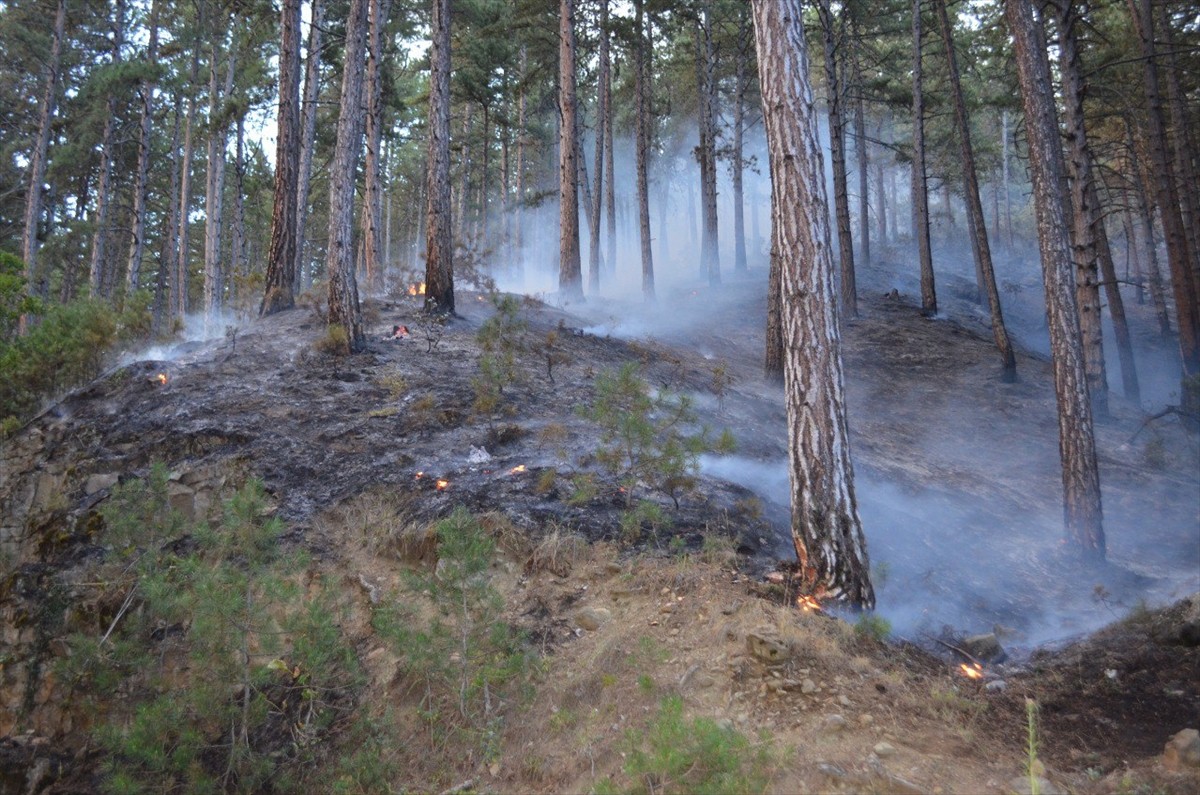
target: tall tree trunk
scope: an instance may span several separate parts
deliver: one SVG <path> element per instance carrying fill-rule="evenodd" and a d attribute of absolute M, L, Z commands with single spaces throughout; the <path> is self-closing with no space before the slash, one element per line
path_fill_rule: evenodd
<path fill-rule="evenodd" d="M 981 202 L 968 116 L 960 82 L 952 30 L 946 9 L 946 0 L 934 0 L 946 53 L 964 176 L 964 193 L 973 252 L 978 272 L 982 281 L 982 288 L 988 299 L 994 340 L 1001 357 L 1003 381 L 1011 382 L 1016 380 L 1016 361 L 1013 347 L 1006 330 L 992 262 L 985 219 Z"/>
<path fill-rule="evenodd" d="M 382 287 L 382 196 L 383 166 L 381 154 L 384 120 L 382 89 L 382 61 L 384 53 L 384 31 L 391 4 L 390 0 L 369 0 L 369 25 L 365 92 L 366 110 L 366 129 L 365 192 L 362 209 L 363 249 L 367 289 L 378 290 Z"/>
<path fill-rule="evenodd" d="M 1054 97 L 1044 35 L 1030 0 L 1005 0 L 1006 17 L 1014 40 L 1017 69 L 1024 106 L 1026 132 L 1046 296 L 1046 304 L 1058 414 L 1064 497 L 1064 517 L 1067 540 L 1086 559 L 1104 559 L 1105 549 L 1100 488 L 1091 410 L 1081 344 L 1067 214 L 1061 189 L 1065 171 L 1057 124 L 1052 103 Z"/>
<path fill-rule="evenodd" d="M 1096 250 L 1092 223 L 1095 209 L 1088 204 L 1087 182 L 1091 179 L 1090 160 L 1087 154 L 1083 115 L 1083 86 L 1079 75 L 1078 54 L 1073 28 L 1075 15 L 1068 8 L 1059 10 L 1057 24 L 1069 153 L 1068 163 L 1071 180 L 1069 192 L 1073 223 L 1072 234 L 1073 254 L 1076 270 L 1076 286 L 1086 373 L 1095 416 L 1107 416 L 1107 380 L 1103 355 Z"/>
<path fill-rule="evenodd" d="M 575 0 L 559 0 L 559 91 L 558 98 L 560 123 L 559 148 L 559 194 L 560 204 L 559 289 L 565 300 L 579 300 L 583 299 L 580 253 L 579 207 L 578 184 L 579 174 L 576 115 L 577 110 L 575 60 Z"/>
<path fill-rule="evenodd" d="M 144 257 L 147 193 L 147 181 L 151 148 L 151 124 L 153 112 L 153 96 L 157 85 L 151 77 L 139 81 L 138 92 L 140 105 L 138 139 L 138 153 L 133 191 L 132 231 L 126 271 L 126 293 L 131 294 L 140 288 L 142 262 Z M 149 37 L 146 55 L 146 60 L 151 69 L 157 68 L 160 5 L 163 0 L 152 0 L 149 22 Z"/>
<path fill-rule="evenodd" d="M 222 257 L 223 204 L 225 181 L 226 150 L 228 137 L 228 122 L 225 118 L 225 102 L 232 90 L 235 71 L 237 39 L 235 35 L 231 40 L 226 62 L 226 73 L 224 83 L 218 84 L 219 45 L 216 37 L 212 43 L 209 70 L 209 126 L 206 198 L 204 288 L 206 330 L 211 334 L 223 309 L 226 274 Z M 224 37 L 224 30 L 219 30 L 213 36 Z"/>
<path fill-rule="evenodd" d="M 1165 341 L 1171 337 L 1172 332 L 1164 287 L 1158 261 L 1151 205 L 1148 170 L 1138 155 L 1131 122 L 1127 117 L 1125 123 L 1128 149 L 1132 168 L 1133 197 L 1142 235 L 1147 285 L 1158 321 L 1160 338 Z"/>
<path fill-rule="evenodd" d="M 800 0 L 753 0 L 760 79 L 772 180 L 773 245 L 782 263 L 783 322 L 787 353 L 785 360 L 793 534 L 803 590 L 820 598 L 827 597 L 869 610 L 874 605 L 866 543 L 857 508 L 846 416 L 840 344 L 838 300 L 835 295 L 823 169 L 811 90 L 807 83 L 808 70 Z"/>
<path fill-rule="evenodd" d="M 601 257 L 600 246 L 601 230 L 600 226 L 603 197 L 602 185 L 605 166 L 605 132 L 608 123 L 609 107 L 608 91 L 610 63 L 608 37 L 608 0 L 601 0 L 600 5 L 598 98 L 596 119 L 594 156 L 596 183 L 590 207 L 589 285 L 591 292 L 598 294 L 600 287 L 600 273 Z"/>
<path fill-rule="evenodd" d="M 234 170 L 235 181 L 233 195 L 234 203 L 230 243 L 229 262 L 231 269 L 229 284 L 232 297 L 236 300 L 240 298 L 239 292 L 240 288 L 238 278 L 247 275 L 245 221 L 245 177 L 246 171 L 245 148 L 245 113 L 240 111 L 235 123 L 235 147 Z"/>
<path fill-rule="evenodd" d="M 875 168 L 875 179 L 877 236 L 881 244 L 886 246 L 888 242 L 888 228 L 887 215 L 888 209 L 885 194 L 884 161 L 885 156 L 882 152 L 882 147 L 880 147 L 881 153 L 876 159 Z M 884 139 L 885 120 L 881 117 L 878 123 L 877 132 L 878 139 L 882 143 Z"/>
<path fill-rule="evenodd" d="M 734 224 L 734 272 L 744 273 L 748 270 L 744 213 L 744 147 L 746 94 L 748 89 L 750 60 L 753 43 L 753 29 L 748 6 L 744 2 L 738 6 L 735 64 L 733 134 L 731 159 Z"/>
<path fill-rule="evenodd" d="M 1094 222 L 1100 271 L 1104 286 L 1121 368 L 1124 397 L 1136 405 L 1140 405 L 1141 397 L 1131 337 L 1110 243 L 1102 214 L 1098 212 Z M 1089 205 L 1099 210 L 1100 206 L 1095 180 L 1088 184 Z"/>
<path fill-rule="evenodd" d="M 527 118 L 527 49 L 523 44 L 519 50 L 518 63 L 518 104 L 516 172 L 515 177 L 515 243 L 518 278 L 524 279 L 524 221 L 526 198 L 526 178 Z"/>
<path fill-rule="evenodd" d="M 720 274 L 717 201 L 715 94 L 716 90 L 715 58 L 710 9 L 706 1 L 697 19 L 696 48 L 697 87 L 699 107 L 699 144 L 697 152 L 700 168 L 702 225 L 701 248 L 701 265 L 710 285 L 720 284 Z"/>
<path fill-rule="evenodd" d="M 364 125 L 362 99 L 363 80 L 368 20 L 368 0 L 351 0 L 347 23 L 344 65 L 334 158 L 330 169 L 329 238 L 327 258 L 329 325 L 341 327 L 345 331 L 350 351 L 359 351 L 366 345 L 354 266 L 353 223 L 357 167 L 361 151 Z"/>
<path fill-rule="evenodd" d="M 1162 9 L 1166 62 L 1164 70 L 1167 84 L 1168 104 L 1171 120 L 1171 147 L 1174 155 L 1173 164 L 1180 197 L 1180 210 L 1192 263 L 1193 287 L 1200 301 L 1200 196 L 1196 195 L 1200 180 L 1196 162 L 1196 149 L 1190 125 L 1185 92 L 1181 85 L 1176 41 L 1168 7 L 1163 3 Z M 1192 7 L 1191 14 L 1194 21 L 1196 8 Z"/>
<path fill-rule="evenodd" d="M 1068 148 L 1071 208 L 1073 215 L 1073 251 L 1076 268 L 1076 283 L 1086 370 L 1094 416 L 1108 417 L 1108 384 L 1104 356 L 1099 284 L 1100 258 L 1100 236 L 1104 232 L 1085 125 L 1083 104 L 1086 90 L 1075 27 L 1078 16 L 1072 0 L 1061 0 L 1055 11 Z M 1131 351 L 1120 351 L 1123 371 L 1128 360 L 1131 367 Z M 1122 309 L 1120 313 L 1122 324 L 1117 336 L 1123 331 L 1125 342 L 1129 342 Z M 1114 270 L 1106 248 L 1108 270 Z M 1111 288 L 1117 288 L 1114 272 Z M 1117 328 L 1117 315 L 1113 314 L 1114 328 Z M 1110 310 L 1114 309 L 1109 289 Z M 1121 302 L 1117 291 L 1117 306 Z"/>
<path fill-rule="evenodd" d="M 302 123 L 296 193 L 296 252 L 295 263 L 291 272 L 293 294 L 298 294 L 310 286 L 311 276 L 305 251 L 312 166 L 315 148 L 316 117 L 320 87 L 320 54 L 323 48 L 325 0 L 312 0 L 311 14 L 312 18 L 306 48 L 305 76 L 303 92 Z"/>
<path fill-rule="evenodd" d="M 1164 230 L 1168 261 L 1176 306 L 1182 369 L 1181 388 L 1181 407 L 1186 418 L 1200 418 L 1200 286 L 1184 228 L 1179 195 L 1173 176 L 1172 162 L 1160 91 L 1151 0 L 1128 0 L 1134 26 L 1141 43 L 1147 117 L 1158 206 Z M 1189 425 L 1194 428 L 1200 420 L 1192 419 Z"/>
<path fill-rule="evenodd" d="M 116 143 L 115 136 L 117 97 L 115 90 L 110 90 L 106 103 L 106 114 L 100 146 L 101 152 L 90 266 L 90 294 L 92 298 L 107 297 L 112 283 L 111 264 L 108 257 L 109 213 L 113 190 L 112 185 Z M 111 52 L 110 66 L 116 71 L 122 60 L 121 48 L 124 42 L 124 22 L 126 6 L 124 0 L 116 0 L 114 17 L 114 34 Z"/>
<path fill-rule="evenodd" d="M 1001 141 L 1002 161 L 1002 186 L 1004 209 L 1004 224 L 1007 247 L 1011 250 L 1013 246 L 1013 230 L 1011 209 L 1009 152 L 1010 140 L 1008 111 L 1003 109 L 1001 118 L 1002 122 Z"/>
<path fill-rule="evenodd" d="M 871 251 L 869 205 L 869 166 L 864 104 L 865 80 L 861 61 L 856 47 L 853 57 L 855 83 L 854 114 L 853 118 L 855 142 L 855 149 L 858 173 L 859 209 L 859 240 L 861 260 L 865 267 L 871 264 Z M 852 37 L 857 42 L 859 38 L 857 16 L 851 15 Z M 853 15 L 854 6 L 848 6 Z"/>
<path fill-rule="evenodd" d="M 179 181 L 180 173 L 177 163 L 181 122 L 181 111 L 182 97 L 177 97 L 173 111 L 172 133 L 167 165 L 170 176 L 170 184 L 168 194 L 168 208 L 163 221 L 163 228 L 157 276 L 154 314 L 155 318 L 155 330 L 160 331 L 169 328 L 168 320 L 174 313 L 170 291 L 175 277 L 173 273 L 177 251 L 177 236 L 179 227 L 180 201 Z"/>
<path fill-rule="evenodd" d="M 188 309 L 189 269 L 190 249 L 189 245 L 190 215 L 192 200 L 191 186 L 197 106 L 197 93 L 191 90 L 188 94 L 188 104 L 186 113 L 183 151 L 180 168 L 180 195 L 178 244 L 174 282 L 176 291 L 175 311 L 180 318 L 185 316 Z M 194 86 L 198 77 L 200 43 L 198 35 L 192 42 L 192 55 L 187 86 Z M 202 17 L 205 6 L 201 5 L 200 12 Z"/>
<path fill-rule="evenodd" d="M 453 243 L 451 229 L 450 164 L 449 160 L 450 130 L 450 79 L 451 35 L 450 0 L 434 0 L 431 28 L 431 77 L 426 186 L 426 266 L 425 270 L 426 296 L 424 306 L 427 312 L 454 314 L 455 308 L 453 270 Z"/>
<path fill-rule="evenodd" d="M 605 173 L 605 201 L 607 209 L 606 221 L 607 225 L 607 262 L 606 267 L 610 278 L 615 276 L 616 264 L 617 228 L 615 186 L 614 114 L 612 104 L 612 67 L 610 54 L 610 63 L 602 89 L 608 98 L 603 132 L 607 154 Z M 606 53 L 612 49 L 608 43 L 612 35 L 606 28 L 604 32 Z M 608 1 L 604 0 L 604 6 L 607 14 Z"/>
<path fill-rule="evenodd" d="M 300 149 L 302 145 L 299 112 L 301 1 L 297 0 L 284 0 L 281 9 L 281 38 L 275 174 L 272 228 L 263 299 L 260 308 L 260 315 L 264 316 L 292 308 L 295 302 L 297 254 L 297 240 L 300 230 L 297 224 Z"/>
<path fill-rule="evenodd" d="M 643 0 L 634 0 L 635 16 L 635 91 L 636 119 L 635 126 L 636 170 L 643 295 L 647 303 L 656 301 L 650 224 L 648 182 L 648 151 L 650 143 L 650 123 L 648 101 L 650 86 L 649 48 L 646 29 L 648 25 L 644 18 Z"/>
<path fill-rule="evenodd" d="M 39 243 L 38 226 L 42 213 L 42 195 L 47 165 L 51 128 L 57 105 L 62 44 L 65 33 L 66 11 L 66 0 L 58 0 L 49 54 L 46 61 L 44 87 L 39 115 L 38 132 L 30 157 L 28 190 L 26 196 L 22 242 L 22 257 L 25 263 L 25 277 L 30 293 L 44 294 L 36 265 Z M 27 329 L 27 318 L 22 316 L 19 327 L 23 335 Z"/>
<path fill-rule="evenodd" d="M 834 187 L 834 197 L 840 265 L 840 292 L 841 308 L 846 317 L 853 318 L 858 315 L 854 265 L 853 242 L 851 228 L 845 158 L 845 133 L 842 106 L 841 82 L 839 78 L 839 65 L 837 35 L 830 0 L 818 0 L 817 9 L 823 36 L 825 69 L 827 80 L 830 147 Z"/>
<path fill-rule="evenodd" d="M 933 268 L 929 221 L 928 187 L 925 146 L 925 103 L 923 79 L 921 0 L 913 0 L 912 28 L 913 34 L 913 129 L 912 191 L 914 236 L 918 246 L 923 316 L 934 317 L 937 312 L 935 273 Z"/>
<path fill-rule="evenodd" d="M 474 107 L 472 102 L 466 102 L 464 107 L 461 131 L 461 151 L 458 189 L 455 199 L 454 224 L 454 236 L 457 243 L 468 248 L 471 244 L 470 235 L 468 196 L 470 192 L 470 176 L 472 160 L 470 146 L 470 133 Z"/>

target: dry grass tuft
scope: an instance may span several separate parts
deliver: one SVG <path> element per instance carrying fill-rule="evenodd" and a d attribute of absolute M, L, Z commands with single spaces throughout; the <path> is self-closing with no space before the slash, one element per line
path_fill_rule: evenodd
<path fill-rule="evenodd" d="M 533 548 L 526 561 L 525 568 L 527 573 L 547 571 L 560 577 L 565 577 L 570 573 L 576 562 L 586 549 L 586 541 L 579 536 L 556 527 Z"/>

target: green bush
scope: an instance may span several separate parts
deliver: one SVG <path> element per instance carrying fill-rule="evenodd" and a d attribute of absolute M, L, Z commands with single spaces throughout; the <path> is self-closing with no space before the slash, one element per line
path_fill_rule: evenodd
<path fill-rule="evenodd" d="M 598 374 L 595 381 L 596 399 L 592 406 L 581 410 L 581 414 L 601 426 L 603 444 L 597 452 L 597 458 L 609 471 L 618 476 L 624 488 L 627 506 L 633 506 L 635 486 L 644 481 L 670 498 L 678 509 L 680 495 L 694 486 L 701 454 L 710 451 L 731 452 L 734 446 L 733 436 L 725 430 L 714 443 L 707 428 L 696 428 L 697 417 L 688 396 L 676 396 L 664 391 L 655 393 L 641 376 L 639 364 L 630 362 L 616 372 L 607 371 Z"/>
<path fill-rule="evenodd" d="M 504 717 L 504 706 L 512 701 L 513 689 L 529 679 L 531 654 L 523 637 L 502 620 L 504 601 L 491 583 L 490 570 L 495 557 L 496 542 L 475 516 L 461 507 L 436 525 L 439 564 L 433 572 L 411 574 L 408 583 L 413 598 L 392 601 L 377 609 L 372 623 L 402 658 L 409 682 L 421 694 L 418 714 L 433 738 L 457 737 L 489 759 L 496 752 Z M 431 620 L 421 618 L 413 602 L 422 597 L 431 602 L 436 616 Z"/>
<path fill-rule="evenodd" d="M 516 298 L 510 295 L 494 297 L 496 312 L 481 324 L 476 336 L 482 352 L 478 362 L 479 374 L 471 380 L 475 394 L 475 409 L 482 414 L 492 414 L 500 405 L 505 388 L 517 382 L 521 375 L 518 363 L 518 356 L 525 348 L 524 338 L 527 325 L 519 314 L 520 306 Z"/>
<path fill-rule="evenodd" d="M 151 293 L 142 290 L 128 297 L 120 314 L 98 301 L 83 300 L 64 305 L 48 305 L 28 294 L 21 259 L 0 250 L 0 437 L 8 435 L 37 410 L 46 398 L 95 378 L 102 370 L 107 354 L 117 342 L 147 338 L 151 330 Z M 17 334 L 21 316 L 30 316 L 25 336 Z"/>
<path fill-rule="evenodd" d="M 97 302 L 79 301 L 69 305 L 48 307 L 38 322 L 31 325 L 27 335 L 6 340 L 0 344 L 0 417 L 26 418 L 35 412 L 44 398 L 94 379 L 102 370 L 105 355 L 116 342 L 119 328 L 117 319 L 112 310 Z"/>
<path fill-rule="evenodd" d="M 632 730 L 627 736 L 629 747 L 624 771 L 637 782 L 630 791 L 637 793 L 757 793 L 766 790 L 771 762 L 769 749 L 765 746 L 754 748 L 744 735 L 731 728 L 723 728 L 709 718 L 686 719 L 683 714 L 683 702 L 679 696 L 669 696 L 662 701 L 658 713 L 645 730 Z"/>
<path fill-rule="evenodd" d="M 338 717 L 346 713 L 362 680 L 354 652 L 336 626 L 337 613 L 323 596 L 305 597 L 292 575 L 304 560 L 281 552 L 277 541 L 283 524 L 270 516 L 262 484 L 252 480 L 226 503 L 220 523 L 191 526 L 171 508 L 167 499 L 168 472 L 156 465 L 146 480 L 120 485 L 102 509 L 103 529 L 100 539 L 110 553 L 97 577 L 101 604 L 121 604 L 99 634 L 81 633 L 68 639 L 72 652 L 59 671 L 82 699 L 96 708 L 95 740 L 105 753 L 103 787 L 107 792 L 260 791 L 282 777 L 299 781 L 316 763 L 315 747 Z"/>

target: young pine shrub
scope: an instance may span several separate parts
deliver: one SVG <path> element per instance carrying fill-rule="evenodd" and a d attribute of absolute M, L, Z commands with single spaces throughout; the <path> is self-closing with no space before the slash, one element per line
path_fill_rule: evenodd
<path fill-rule="evenodd" d="M 646 483 L 671 499 L 678 510 L 680 495 L 694 487 L 699 469 L 699 456 L 706 452 L 729 453 L 736 446 L 732 434 L 724 430 L 714 442 L 707 428 L 696 428 L 697 417 L 690 398 L 684 395 L 677 396 L 665 391 L 655 392 L 641 376 L 639 364 L 630 362 L 616 372 L 607 371 L 598 374 L 595 381 L 596 395 L 594 404 L 580 411 L 582 415 L 600 425 L 602 444 L 596 455 L 603 466 L 616 476 L 624 489 L 627 507 L 632 507 L 638 484 Z"/>

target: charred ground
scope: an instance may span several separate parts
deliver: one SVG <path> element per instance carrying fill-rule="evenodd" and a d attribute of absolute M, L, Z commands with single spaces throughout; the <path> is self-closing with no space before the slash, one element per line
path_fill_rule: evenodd
<path fill-rule="evenodd" d="M 494 767 L 464 761 L 461 770 L 417 771 L 408 786 L 434 788 L 474 777 L 480 790 L 588 790 L 610 775 L 620 780 L 622 736 L 649 715 L 638 676 L 651 677 L 653 695 L 680 692 L 690 712 L 724 718 L 743 730 L 767 729 L 790 755 L 770 766 L 774 791 L 819 791 L 834 787 L 1001 792 L 1022 769 L 1025 695 L 1042 704 L 1044 756 L 1055 781 L 1081 791 L 1116 791 L 1130 781 L 1183 792 L 1196 781 L 1156 767 L 1165 739 L 1194 722 L 1200 703 L 1200 652 L 1170 631 L 1197 619 L 1184 608 L 1135 618 L 1064 649 L 1061 644 L 1149 602 L 1165 603 L 1196 590 L 1198 450 L 1168 419 L 1144 428 L 1141 411 L 1115 401 L 1113 416 L 1098 428 L 1110 553 L 1107 566 L 1080 570 L 1059 549 L 1056 431 L 1048 364 L 1036 355 L 1021 356 L 1019 383 L 1003 384 L 986 332 L 968 318 L 925 321 L 901 294 L 864 296 L 862 317 L 845 325 L 845 355 L 859 493 L 883 614 L 911 645 L 881 645 L 837 620 L 793 611 L 785 584 L 761 579 L 788 550 L 783 399 L 759 379 L 763 307 L 757 283 L 665 295 L 652 343 L 631 326 L 629 307 L 597 302 L 563 311 L 527 299 L 520 307 L 518 376 L 486 410 L 478 404 L 478 328 L 495 311 L 487 295 L 464 294 L 458 318 L 435 324 L 405 297 L 369 303 L 370 350 L 347 358 L 319 352 L 324 326 L 318 311 L 297 310 L 124 366 L 59 402 L 4 444 L 0 501 L 7 558 L 4 588 L 6 753 L 19 779 L 36 759 L 74 760 L 58 788 L 89 789 L 96 764 L 68 697 L 49 674 L 71 616 L 111 616 L 114 605 L 87 605 L 86 572 L 106 552 L 96 544 L 96 513 L 116 481 L 143 475 L 156 460 L 173 470 L 172 504 L 196 516 L 213 509 L 229 487 L 251 475 L 263 479 L 291 545 L 311 552 L 314 569 L 362 603 L 366 588 L 398 582 L 387 544 L 363 541 L 370 522 L 428 523 L 459 506 L 504 517 L 512 566 L 497 574 L 510 616 L 549 656 L 548 672 Z M 655 388 L 692 396 L 704 425 L 732 430 L 740 447 L 732 458 L 709 457 L 677 510 L 665 495 L 640 490 L 668 514 L 671 526 L 632 539 L 619 530 L 627 497 L 595 461 L 599 430 L 577 411 L 594 400 L 594 376 L 633 360 Z M 1004 676 L 1004 691 L 961 679 L 943 642 L 996 630 L 1016 663 L 989 667 L 989 681 Z M 364 703 L 402 699 L 359 603 L 345 628 L 372 673 Z M 766 633 L 791 650 L 782 668 L 764 667 L 746 648 L 746 632 Z M 568 533 L 591 546 L 562 548 L 562 564 L 545 563 L 543 542 Z M 616 619 L 581 634 L 580 610 L 601 606 Z M 715 536 L 737 556 L 699 554 Z M 388 339 L 395 325 L 407 326 L 409 339 Z"/>

